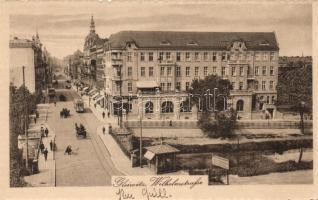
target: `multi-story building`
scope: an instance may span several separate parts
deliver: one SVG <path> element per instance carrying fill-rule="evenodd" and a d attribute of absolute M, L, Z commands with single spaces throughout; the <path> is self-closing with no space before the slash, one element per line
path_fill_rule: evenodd
<path fill-rule="evenodd" d="M 128 116 L 141 116 L 145 119 L 195 119 L 197 115 L 195 109 L 181 109 L 183 102 L 188 95 L 186 91 L 191 85 L 192 80 L 196 78 L 203 78 L 210 74 L 215 74 L 229 80 L 233 86 L 230 97 L 227 101 L 227 107 L 234 107 L 238 112 L 240 117 L 249 119 L 258 118 L 267 110 L 274 115 L 275 109 L 274 103 L 277 97 L 276 91 L 279 49 L 276 37 L 274 32 L 263 32 L 259 33 L 247 32 L 180 32 L 158 31 L 122 31 L 110 36 L 109 40 L 105 44 L 105 80 L 106 106 L 113 114 L 117 114 L 121 103 L 128 112 Z"/>
<path fill-rule="evenodd" d="M 39 36 L 37 33 L 35 37 L 33 35 L 32 40 L 24 39 L 20 39 L 16 37 L 9 41 L 10 53 L 10 82 L 14 85 L 18 87 L 23 84 L 22 66 L 25 66 L 25 84 L 28 89 L 31 93 L 36 92 L 36 93 L 40 92 L 44 89 L 46 89 L 46 84 L 50 83 L 47 78 L 47 74 L 49 70 L 49 65 L 47 64 L 47 60 L 46 56 L 42 52 L 42 44 L 40 41 Z"/>

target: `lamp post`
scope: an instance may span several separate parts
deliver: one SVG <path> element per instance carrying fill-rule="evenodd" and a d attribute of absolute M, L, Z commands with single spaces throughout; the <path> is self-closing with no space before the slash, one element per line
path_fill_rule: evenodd
<path fill-rule="evenodd" d="M 300 122 L 301 134 L 304 135 L 304 121 L 303 117 L 305 108 L 305 102 L 303 101 L 301 101 L 299 105 L 299 111 L 300 115 L 301 119 L 300 117 Z M 300 146 L 300 153 L 298 161 L 298 163 L 300 163 L 303 155 L 303 148 L 304 147 Z"/>
<path fill-rule="evenodd" d="M 139 109 L 141 112 L 139 117 L 141 118 L 139 118 L 140 122 L 140 147 L 139 145 L 140 151 L 139 149 L 140 153 L 140 159 L 139 157 L 140 164 L 140 168 L 143 168 L 142 159 L 142 127 L 143 111 L 143 101 L 140 94 L 138 94 L 138 98 L 140 98 L 141 102 L 141 108 Z"/>

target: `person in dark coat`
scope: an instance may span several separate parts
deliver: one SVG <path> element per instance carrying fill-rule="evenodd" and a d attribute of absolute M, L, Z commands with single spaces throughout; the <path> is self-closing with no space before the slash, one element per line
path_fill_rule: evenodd
<path fill-rule="evenodd" d="M 50 144 L 50 150 L 53 151 L 53 141 L 51 139 Z"/>
<path fill-rule="evenodd" d="M 44 132 L 45 132 L 45 136 L 48 137 L 49 130 L 46 128 Z"/>
<path fill-rule="evenodd" d="M 40 146 L 40 150 L 43 155 L 43 151 L 45 147 L 43 143 L 41 141 L 39 148 Z"/>
<path fill-rule="evenodd" d="M 110 116 L 110 112 L 107 113 L 109 119 Z"/>
<path fill-rule="evenodd" d="M 42 126 L 40 132 L 41 130 L 41 137 L 42 137 L 46 136 L 44 134 L 44 128 Z"/>
<path fill-rule="evenodd" d="M 48 151 L 46 147 L 45 150 L 43 152 L 45 160 L 46 162 L 47 160 Z"/>
<path fill-rule="evenodd" d="M 104 110 L 102 114 L 104 120 L 105 117 L 105 113 Z"/>
<path fill-rule="evenodd" d="M 34 117 L 34 122 L 36 125 L 37 118 L 38 117 Z"/>
<path fill-rule="evenodd" d="M 102 130 L 104 135 L 105 135 L 105 131 L 106 131 L 105 127 L 103 126 Z"/>

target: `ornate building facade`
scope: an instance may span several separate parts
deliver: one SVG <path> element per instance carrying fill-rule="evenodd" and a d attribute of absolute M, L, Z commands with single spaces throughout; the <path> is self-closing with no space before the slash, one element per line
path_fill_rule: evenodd
<path fill-rule="evenodd" d="M 158 31 L 123 31 L 112 35 L 105 44 L 105 80 L 106 106 L 112 114 L 118 114 L 119 108 L 123 106 L 128 113 L 126 117 L 134 116 L 134 120 L 136 116 L 151 120 L 170 119 L 196 119 L 196 111 L 190 109 L 182 110 L 182 103 L 188 95 L 186 91 L 191 85 L 192 79 L 203 78 L 210 74 L 215 74 L 229 80 L 233 87 L 230 98 L 225 100 L 228 107 L 232 107 L 238 111 L 240 118 L 249 119 L 261 118 L 265 110 L 275 116 L 275 103 L 277 96 L 276 87 L 277 81 L 279 48 L 274 32 L 251 33 L 219 32 L 180 32 Z"/>

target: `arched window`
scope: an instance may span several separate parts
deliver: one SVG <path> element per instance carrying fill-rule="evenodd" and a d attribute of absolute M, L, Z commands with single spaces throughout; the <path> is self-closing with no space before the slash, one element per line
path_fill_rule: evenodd
<path fill-rule="evenodd" d="M 173 111 L 173 103 L 170 101 L 166 101 L 162 103 L 161 108 L 161 112 L 164 113 L 172 113 Z"/>
<path fill-rule="evenodd" d="M 237 101 L 236 110 L 239 111 L 243 111 L 244 109 L 244 101 L 243 100 L 239 100 Z"/>
<path fill-rule="evenodd" d="M 184 101 L 180 103 L 180 112 L 191 112 L 191 104 L 190 106 L 189 101 Z"/>
<path fill-rule="evenodd" d="M 150 101 L 148 101 L 145 105 L 145 113 L 153 113 L 153 103 Z"/>

